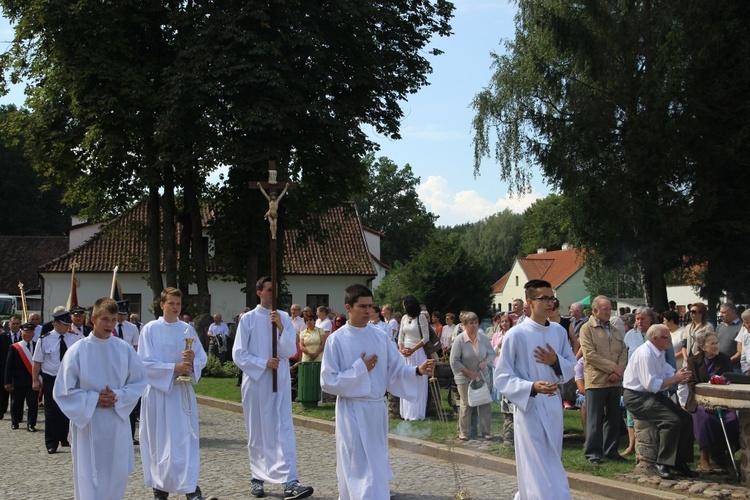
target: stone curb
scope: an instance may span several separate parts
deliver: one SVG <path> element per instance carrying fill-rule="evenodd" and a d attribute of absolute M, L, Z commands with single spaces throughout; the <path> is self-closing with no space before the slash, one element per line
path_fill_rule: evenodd
<path fill-rule="evenodd" d="M 389 446 L 418 454 L 428 455 L 450 461 L 452 456 L 457 463 L 515 476 L 516 472 L 514 461 L 485 454 L 467 451 L 421 440 L 389 434 Z M 615 499 L 630 500 L 637 498 L 641 500 L 684 499 L 691 498 L 666 490 L 649 488 L 605 478 L 576 473 L 567 473 L 571 489 L 586 493 Z M 316 430 L 333 434 L 335 430 L 335 423 L 309 417 L 293 415 L 294 426 Z M 206 396 L 196 395 L 197 403 L 242 414 L 242 407 L 240 403 L 232 402 Z"/>

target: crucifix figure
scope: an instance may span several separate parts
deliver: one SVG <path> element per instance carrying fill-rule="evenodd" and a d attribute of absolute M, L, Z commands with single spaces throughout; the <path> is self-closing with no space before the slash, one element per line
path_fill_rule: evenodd
<path fill-rule="evenodd" d="M 269 210 L 265 213 L 264 219 L 269 221 L 270 230 L 272 239 L 276 240 L 277 230 L 278 208 L 281 200 L 285 194 L 288 188 L 288 183 L 284 188 L 278 198 L 273 190 L 269 195 L 265 190 L 259 181 L 257 185 L 261 192 L 269 202 Z"/>
<path fill-rule="evenodd" d="M 271 270 L 270 276 L 273 290 L 272 301 L 272 310 L 276 311 L 277 283 L 276 271 L 277 245 L 277 234 L 279 210 L 279 203 L 289 188 L 294 188 L 296 184 L 288 182 L 283 183 L 284 187 L 280 195 L 277 196 L 276 191 L 280 184 L 277 180 L 276 162 L 269 159 L 268 182 L 251 182 L 249 187 L 259 189 L 263 195 L 268 201 L 269 207 L 264 217 L 269 223 L 271 237 L 270 242 Z M 277 358 L 277 333 L 276 324 L 272 323 L 272 357 Z M 276 369 L 273 369 L 273 392 L 277 392 L 277 374 Z"/>

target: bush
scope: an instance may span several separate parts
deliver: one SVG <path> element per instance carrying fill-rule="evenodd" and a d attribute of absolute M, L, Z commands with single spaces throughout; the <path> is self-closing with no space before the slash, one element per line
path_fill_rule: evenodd
<path fill-rule="evenodd" d="M 239 373 L 239 369 L 233 362 L 229 361 L 222 366 L 218 358 L 213 355 L 208 355 L 208 361 L 201 375 L 205 377 L 224 378 L 228 378 L 237 377 Z"/>

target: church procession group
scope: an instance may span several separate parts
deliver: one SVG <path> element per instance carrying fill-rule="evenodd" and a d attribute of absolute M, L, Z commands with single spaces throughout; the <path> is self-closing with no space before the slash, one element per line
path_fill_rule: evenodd
<path fill-rule="evenodd" d="M 44 394 L 45 444 L 48 454 L 71 444 L 76 499 L 122 499 L 130 473 L 135 469 L 134 445 L 140 444 L 145 485 L 156 500 L 168 499 L 170 493 L 186 495 L 188 499 L 205 499 L 199 484 L 200 471 L 198 406 L 192 385 L 198 382 L 208 358 L 192 325 L 181 320 L 182 292 L 168 287 L 159 297 L 163 316 L 140 327 L 127 321 L 127 304 L 106 297 L 96 301 L 91 312 L 91 330 L 83 326 L 84 309 L 56 310 L 52 322 L 40 326 L 38 317 L 24 324 L 15 316 L 0 341 L 5 387 L 0 414 L 5 415 L 10 395 L 12 429 L 17 432 L 27 405 L 26 431 L 35 432 L 40 391 Z M 321 390 L 336 396 L 336 444 L 339 499 L 390 499 L 389 482 L 394 476 L 389 464 L 386 393 L 417 403 L 424 380 L 435 372 L 435 359 L 426 357 L 418 365 L 406 363 L 397 343 L 372 322 L 373 294 L 365 285 L 351 285 L 343 292 L 348 321 L 327 337 L 320 375 Z M 557 386 L 572 379 L 578 364 L 569 332 L 551 320 L 555 296 L 549 282 L 533 280 L 526 284 L 525 319 L 506 332 L 494 370 L 494 388 L 513 404 L 518 488 L 516 499 L 571 498 L 571 493 L 562 461 L 563 403 Z M 273 282 L 265 276 L 255 284 L 260 305 L 240 316 L 231 355 L 243 374 L 241 389 L 251 471 L 250 495 L 264 498 L 267 483 L 280 485 L 285 499 L 308 498 L 314 490 L 299 481 L 292 414 L 290 361 L 297 353 L 297 338 L 291 316 L 273 309 Z M 585 393 L 590 405 L 600 408 L 588 426 L 595 439 L 587 438 L 586 453 L 588 460 L 620 459 L 609 420 L 611 396 L 625 389 L 625 402 L 636 418 L 667 420 L 680 409 L 660 392 L 692 378 L 687 367 L 675 371 L 663 357 L 673 339 L 665 325 L 651 325 L 628 362 L 593 344 L 623 344 L 621 329 L 609 321 L 611 308 L 605 296 L 593 300 L 593 314 L 581 337 L 582 351 L 588 354 L 587 370 L 601 365 L 608 382 L 597 385 L 593 377 Z M 690 473 L 686 463 L 693 461 L 681 444 L 692 444 L 690 416 L 662 424 L 657 474 Z M 701 341 L 708 359 L 710 349 L 703 335 Z M 277 355 L 271 355 L 275 336 Z M 139 435 L 133 434 L 139 417 Z"/>

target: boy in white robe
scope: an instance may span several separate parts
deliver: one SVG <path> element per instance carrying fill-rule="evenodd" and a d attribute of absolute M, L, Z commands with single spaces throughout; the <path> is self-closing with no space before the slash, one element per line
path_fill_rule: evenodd
<path fill-rule="evenodd" d="M 182 292 L 175 288 L 167 288 L 161 292 L 160 305 L 164 316 L 143 326 L 137 353 L 143 361 L 149 380 L 141 402 L 140 427 L 139 434 L 145 485 L 152 489 L 156 500 L 166 500 L 170 492 L 186 494 L 188 499 L 197 500 L 204 498 L 198 485 L 200 470 L 198 408 L 192 384 L 197 383 L 207 362 L 207 356 L 193 327 L 178 319 L 182 306 Z M 186 338 L 193 338 L 191 349 L 186 349 Z M 180 376 L 191 377 L 191 381 L 176 380 Z"/>
<path fill-rule="evenodd" d="M 324 391 L 337 395 L 336 410 L 336 435 L 338 487 L 340 500 L 386 500 L 390 499 L 389 482 L 393 475 L 388 462 L 388 418 L 385 397 L 386 390 L 402 398 L 414 401 L 418 398 L 419 383 L 422 375 L 432 375 L 434 368 L 434 359 L 425 360 L 417 367 L 407 366 L 393 341 L 377 327 L 368 323 L 372 306 L 372 292 L 364 285 L 352 285 L 345 290 L 345 307 L 349 315 L 348 323 L 334 332 L 327 340 L 321 371 L 321 386 Z"/>
<path fill-rule="evenodd" d="M 554 295 L 549 283 L 542 280 L 531 280 L 526 285 L 526 302 L 531 312 L 526 321 L 510 329 L 505 337 L 495 375 L 495 388 L 515 404 L 514 423 L 516 464 L 519 490 L 515 496 L 515 500 L 556 499 L 570 499 L 571 495 L 567 476 L 561 461 L 563 429 L 562 403 L 556 387 L 573 377 L 576 359 L 570 347 L 567 332 L 559 324 L 549 322 L 547 318 L 552 314 Z"/>
<path fill-rule="evenodd" d="M 53 390 L 54 399 L 71 422 L 75 499 L 119 499 L 124 496 L 128 475 L 134 470 L 134 453 L 129 418 L 130 413 L 146 387 L 147 379 L 143 364 L 131 346 L 112 334 L 116 322 L 117 302 L 108 298 L 101 298 L 95 302 L 92 314 L 93 332 L 87 337 L 73 344 L 65 353 Z"/>
<path fill-rule="evenodd" d="M 300 484 L 298 476 L 295 437 L 291 408 L 291 386 L 289 358 L 297 352 L 295 329 L 287 312 L 272 310 L 273 285 L 270 277 L 261 277 L 256 284 L 256 291 L 261 303 L 253 310 L 244 314 L 240 319 L 232 353 L 234 362 L 243 371 L 242 388 L 242 403 L 248 437 L 248 448 L 252 475 L 251 482 L 251 496 L 265 497 L 264 482 L 281 483 L 285 499 L 300 499 L 310 497 L 314 488 Z M 277 357 L 272 357 L 272 322 L 277 326 Z M 272 375 L 274 368 L 277 372 L 277 392 L 272 392 Z"/>

